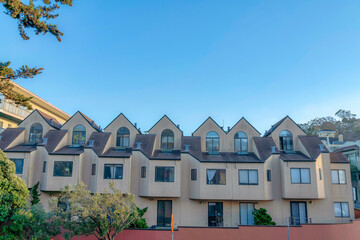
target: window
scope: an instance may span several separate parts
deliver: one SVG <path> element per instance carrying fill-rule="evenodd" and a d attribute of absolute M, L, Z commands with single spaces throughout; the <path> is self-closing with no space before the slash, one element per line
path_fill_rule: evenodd
<path fill-rule="evenodd" d="M 332 179 L 332 183 L 335 184 L 346 184 L 346 175 L 345 170 L 342 170 L 338 169 L 336 170 L 331 170 Z"/>
<path fill-rule="evenodd" d="M 285 152 L 293 152 L 293 137 L 291 132 L 287 130 L 283 130 L 280 134 L 279 136 L 280 144 L 280 150 L 284 151 Z"/>
<path fill-rule="evenodd" d="M 349 206 L 348 202 L 334 202 L 334 205 L 335 217 L 350 217 L 349 210 Z"/>
<path fill-rule="evenodd" d="M 96 164 L 92 164 L 92 175 L 96 175 Z"/>
<path fill-rule="evenodd" d="M 86 136 L 86 130 L 84 126 L 82 125 L 78 125 L 73 128 L 72 144 L 75 145 L 83 145 L 85 144 Z"/>
<path fill-rule="evenodd" d="M 165 151 L 174 149 L 174 135 L 173 131 L 169 129 L 165 129 L 161 134 L 161 149 Z"/>
<path fill-rule="evenodd" d="M 319 180 L 322 180 L 322 172 L 320 168 L 318 169 L 319 173 Z"/>
<path fill-rule="evenodd" d="M 239 184 L 242 185 L 258 185 L 258 170 L 239 170 Z"/>
<path fill-rule="evenodd" d="M 30 128 L 29 138 L 29 142 L 32 143 L 36 143 L 40 142 L 42 138 L 43 128 L 41 124 L 39 123 L 34 123 Z"/>
<path fill-rule="evenodd" d="M 208 226 L 223 226 L 223 203 L 221 202 L 209 202 L 208 205 Z"/>
<path fill-rule="evenodd" d="M 23 172 L 23 165 L 24 159 L 9 159 L 15 163 L 16 170 L 16 174 L 22 174 Z"/>
<path fill-rule="evenodd" d="M 141 169 L 141 178 L 146 178 L 146 166 L 142 166 Z"/>
<path fill-rule="evenodd" d="M 269 181 L 270 183 L 271 179 L 271 170 L 267 170 L 267 181 Z"/>
<path fill-rule="evenodd" d="M 47 172 L 46 171 L 47 161 L 44 161 L 43 164 L 43 173 Z"/>
<path fill-rule="evenodd" d="M 291 183 L 296 184 L 309 184 L 311 183 L 310 174 L 310 169 L 308 168 L 291 168 Z"/>
<path fill-rule="evenodd" d="M 155 167 L 155 181 L 158 182 L 174 182 L 174 167 Z"/>
<path fill-rule="evenodd" d="M 207 184 L 216 185 L 225 185 L 226 183 L 226 170 L 224 169 L 207 169 Z"/>
<path fill-rule="evenodd" d="M 172 201 L 170 200 L 158 200 L 157 205 L 157 226 L 162 227 L 170 227 L 171 223 L 172 209 Z"/>
<path fill-rule="evenodd" d="M 306 223 L 308 222 L 307 213 L 307 207 L 306 202 L 290 202 L 291 220 L 291 225 L 299 225 L 302 223 Z"/>
<path fill-rule="evenodd" d="M 217 132 L 213 131 L 212 131 L 208 133 L 207 132 L 206 139 L 206 150 L 210 153 L 217 153 L 219 150 L 220 145 L 219 136 Z"/>
<path fill-rule="evenodd" d="M 248 152 L 248 141 L 247 136 L 244 132 L 240 131 L 241 132 L 237 132 L 234 137 L 234 146 L 235 152 L 237 152 L 241 154 L 247 154 Z"/>
<path fill-rule="evenodd" d="M 129 129 L 125 127 L 120 127 L 117 132 L 116 145 L 118 147 L 129 147 L 130 143 L 130 133 Z"/>
<path fill-rule="evenodd" d="M 196 181 L 197 179 L 197 169 L 191 169 L 191 179 L 192 181 Z"/>
<path fill-rule="evenodd" d="M 123 179 L 123 165 L 121 164 L 105 164 L 104 169 L 104 179 Z"/>
<path fill-rule="evenodd" d="M 358 200 L 357 189 L 357 187 L 352 187 L 353 193 L 353 198 L 354 202 Z"/>
<path fill-rule="evenodd" d="M 253 213 L 254 209 L 254 204 L 252 203 L 240 203 L 240 225 L 254 225 L 254 217 Z"/>
<path fill-rule="evenodd" d="M 73 162 L 67 161 L 55 161 L 54 163 L 54 167 L 53 176 L 70 177 L 72 176 Z"/>

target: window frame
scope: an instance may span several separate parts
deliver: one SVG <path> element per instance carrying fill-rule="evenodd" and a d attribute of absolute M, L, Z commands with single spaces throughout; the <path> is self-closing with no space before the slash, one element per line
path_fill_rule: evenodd
<path fill-rule="evenodd" d="M 251 204 L 254 210 L 253 211 L 255 210 L 255 203 L 251 202 L 240 202 L 239 205 L 239 222 L 240 224 L 238 225 L 245 226 L 254 226 L 255 224 L 254 216 L 253 212 L 251 212 L 252 218 L 252 220 L 250 217 L 250 221 L 254 221 L 253 222 L 252 224 L 249 224 L 249 204 L 250 206 Z M 241 215 L 242 213 L 241 206 L 246 204 L 246 224 L 244 224 L 242 223 L 242 219 Z"/>
<path fill-rule="evenodd" d="M 311 172 L 310 168 L 294 168 L 290 168 L 290 176 L 291 184 L 311 184 Z M 302 182 L 302 176 L 301 172 L 303 172 L 300 170 L 304 169 L 302 170 L 308 170 L 309 172 L 309 182 Z M 299 170 L 300 182 L 293 182 L 292 174 L 292 170 Z"/>
<path fill-rule="evenodd" d="M 24 166 L 24 159 L 22 158 L 10 158 L 10 159 L 15 165 L 15 173 L 18 174 L 23 174 Z M 18 173 L 18 169 L 15 161 L 21 161 L 21 172 L 19 171 Z"/>
<path fill-rule="evenodd" d="M 161 136 L 160 147 L 162 151 L 172 151 L 174 149 L 175 145 L 175 139 L 174 132 L 170 129 L 165 129 L 161 132 Z M 167 146 L 163 147 L 164 143 Z M 171 141 L 172 139 L 172 143 Z"/>
<path fill-rule="evenodd" d="M 282 151 L 286 153 L 290 153 L 294 152 L 294 146 L 293 135 L 291 131 L 284 129 L 279 134 L 279 143 L 280 151 Z M 288 145 L 287 143 L 289 143 L 291 146 L 291 148 L 289 149 L 286 147 L 286 151 L 283 147 Z M 282 133 L 290 133 L 290 136 L 282 136 Z M 285 143 L 286 141 L 286 145 Z"/>
<path fill-rule="evenodd" d="M 47 163 L 47 161 L 44 161 L 43 164 L 43 168 L 42 172 L 45 173 L 46 173 Z"/>
<path fill-rule="evenodd" d="M 191 181 L 197 181 L 197 169 L 191 169 Z"/>
<path fill-rule="evenodd" d="M 39 143 L 41 141 L 43 133 L 43 126 L 41 124 L 37 122 L 38 123 L 33 123 L 30 128 L 29 133 L 29 143 L 34 144 Z M 35 128 L 39 126 L 41 127 L 39 128 Z M 34 136 L 36 137 L 31 137 Z M 33 132 L 34 131 L 36 132 Z"/>
<path fill-rule="evenodd" d="M 234 138 L 234 151 L 239 153 L 240 154 L 248 154 L 248 138 L 246 133 L 242 131 L 239 131 L 235 133 Z M 246 144 L 246 147 L 244 149 L 246 149 L 246 151 L 242 151 L 243 145 L 244 144 Z M 239 138 L 238 134 L 242 134 L 245 136 L 240 137 Z M 239 147 L 237 150 L 237 139 L 239 143 Z M 245 140 L 246 140 L 245 143 L 242 142 Z"/>
<path fill-rule="evenodd" d="M 130 131 L 127 127 L 123 126 L 118 129 L 116 135 L 116 147 L 123 148 L 131 147 L 130 146 Z M 124 143 L 125 141 L 123 140 L 128 139 L 128 142 L 127 147 Z M 121 130 L 123 130 L 126 132 L 121 132 Z"/>
<path fill-rule="evenodd" d="M 209 153 L 218 153 L 220 150 L 220 138 L 219 134 L 215 131 L 209 131 L 206 135 L 205 139 L 206 147 L 206 151 Z M 211 133 L 215 133 L 217 136 L 218 137 L 213 137 L 207 136 Z M 214 141 L 216 144 L 216 139 L 217 141 L 217 145 L 218 149 L 217 150 L 215 146 L 214 148 Z M 209 146 L 208 141 L 210 141 L 211 139 L 211 149 L 209 149 Z"/>
<path fill-rule="evenodd" d="M 53 173 L 53 177 L 72 177 L 73 167 L 73 161 L 54 161 Z M 70 165 L 67 167 L 70 167 L 70 175 L 55 175 L 55 168 L 56 164 L 58 164 L 59 163 L 65 163 Z"/>
<path fill-rule="evenodd" d="M 124 177 L 124 168 L 123 164 L 118 164 L 111 163 L 107 164 L 104 164 L 104 170 L 103 179 L 106 180 L 122 180 Z M 114 167 L 114 178 L 111 177 L 111 172 L 110 174 L 110 178 L 105 178 L 105 175 L 106 167 L 110 167 L 110 171 L 111 171 L 111 167 Z M 119 178 L 115 178 L 116 174 L 116 168 L 118 168 L 121 167 L 121 177 Z"/>
<path fill-rule="evenodd" d="M 270 182 L 271 182 L 271 170 L 267 170 L 267 181 Z"/>
<path fill-rule="evenodd" d="M 226 169 L 206 169 L 206 181 L 207 185 L 226 185 Z M 223 183 L 211 183 L 211 182 L 208 178 L 208 171 L 210 170 L 215 170 L 216 172 L 213 177 L 212 179 L 216 176 L 217 172 L 218 171 L 219 171 L 219 175 L 222 170 L 225 174 L 225 182 Z M 219 178 L 220 180 L 220 175 Z"/>
<path fill-rule="evenodd" d="M 96 175 L 96 164 L 92 164 L 91 175 L 94 176 Z"/>
<path fill-rule="evenodd" d="M 344 169 L 331 169 L 331 174 L 332 184 L 342 185 L 346 185 L 347 184 L 347 180 L 346 177 L 347 179 L 346 170 Z M 340 171 L 344 172 L 345 180 L 346 181 L 342 183 L 340 180 Z M 337 178 L 338 182 L 334 182 L 333 176 L 333 172 L 337 172 Z"/>
<path fill-rule="evenodd" d="M 350 218 L 350 213 L 349 202 L 334 202 L 334 216 L 337 218 Z M 339 216 L 336 215 L 335 206 L 335 204 L 340 204 L 340 207 L 341 215 Z M 348 211 L 347 212 L 348 215 L 344 216 L 346 215 L 343 215 L 343 204 L 345 205 L 346 203 Z"/>
<path fill-rule="evenodd" d="M 142 178 L 146 178 L 146 166 L 141 166 L 141 175 L 140 173 L 141 177 Z"/>
<path fill-rule="evenodd" d="M 85 145 L 86 141 L 86 130 L 85 126 L 81 125 L 83 124 L 79 124 L 77 125 L 73 128 L 72 135 L 72 145 L 75 146 L 81 146 Z M 83 130 L 76 130 L 74 129 L 78 127 L 82 127 L 85 129 Z M 79 139 L 75 142 L 74 140 L 75 136 L 79 136 Z M 81 140 L 80 139 L 81 138 L 83 138 L 83 141 Z M 83 134 L 85 136 L 82 136 L 82 132 Z"/>
<path fill-rule="evenodd" d="M 173 166 L 155 166 L 155 182 L 163 182 L 168 183 L 175 182 L 175 167 Z M 165 173 L 166 169 L 172 169 L 173 173 L 173 177 L 171 180 L 170 176 L 168 181 L 165 181 L 165 175 L 164 177 L 163 175 L 163 178 L 164 180 L 158 179 L 157 176 L 158 176 L 157 171 L 162 168 L 164 168 L 164 175 Z"/>
<path fill-rule="evenodd" d="M 238 169 L 238 179 L 239 185 L 259 185 L 259 178 L 258 169 Z M 240 180 L 240 172 L 247 172 L 248 180 L 247 178 L 247 183 L 241 183 Z M 257 175 L 256 180 L 257 180 L 256 183 L 250 183 L 250 172 L 256 172 L 256 177 Z"/>

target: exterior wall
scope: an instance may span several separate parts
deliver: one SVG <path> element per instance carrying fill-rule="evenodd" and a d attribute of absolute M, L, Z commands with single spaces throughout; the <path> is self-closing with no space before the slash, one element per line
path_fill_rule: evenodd
<path fill-rule="evenodd" d="M 200 136 L 201 138 L 201 151 L 203 152 L 207 152 L 206 147 L 206 136 L 208 132 L 213 131 L 217 132 L 219 136 L 220 144 L 220 152 L 225 152 L 227 148 L 231 148 L 226 146 L 228 145 L 227 141 L 227 137 L 225 132 L 210 118 L 208 118 L 193 134 L 193 136 Z"/>
<path fill-rule="evenodd" d="M 153 126 L 149 132 L 149 134 L 156 134 L 155 145 L 155 149 L 161 149 L 161 145 L 160 147 L 161 141 L 161 134 L 165 129 L 169 129 L 173 131 L 174 135 L 174 149 L 180 149 L 181 143 L 181 138 L 183 134 L 181 130 L 176 126 L 170 120 L 167 116 L 164 116 L 157 124 Z"/>
<path fill-rule="evenodd" d="M 73 131 L 74 127 L 80 124 L 84 126 L 86 130 L 86 142 L 87 142 L 91 135 L 91 133 L 96 131 L 81 115 L 78 111 L 75 115 L 73 115 L 71 119 L 64 124 L 61 128 L 62 130 L 66 130 L 68 131 L 67 138 L 67 145 L 72 145 L 72 139 Z"/>
<path fill-rule="evenodd" d="M 27 119 L 27 120 L 20 123 L 19 126 L 20 127 L 25 129 L 25 137 L 24 141 L 25 143 L 29 142 L 29 138 L 30 130 L 31 126 L 35 123 L 39 123 L 42 125 L 43 129 L 42 137 L 43 135 L 44 137 L 49 130 L 53 130 L 56 128 L 51 127 L 38 112 L 34 112 L 36 113 L 30 115 Z"/>
<path fill-rule="evenodd" d="M 229 152 L 233 152 L 235 151 L 234 146 L 234 137 L 237 132 L 242 131 L 247 134 L 248 140 L 248 151 L 250 152 L 254 152 L 256 148 L 255 148 L 253 144 L 250 144 L 254 141 L 252 141 L 253 137 L 260 137 L 260 134 L 243 118 L 226 134 L 227 142 L 226 140 L 227 144 L 224 147 L 225 151 Z"/>
<path fill-rule="evenodd" d="M 108 126 L 103 130 L 106 132 L 111 132 L 111 138 L 110 145 L 111 147 L 115 147 L 116 145 L 116 141 L 117 133 L 118 129 L 122 127 L 126 127 L 129 129 L 130 133 L 130 143 L 129 147 L 131 147 L 134 145 L 136 134 L 139 134 L 139 132 L 134 126 L 131 122 L 129 122 L 123 114 L 121 114 Z"/>

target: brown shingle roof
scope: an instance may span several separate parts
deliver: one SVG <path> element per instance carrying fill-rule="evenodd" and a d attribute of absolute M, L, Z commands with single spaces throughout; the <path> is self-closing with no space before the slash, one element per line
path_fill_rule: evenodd
<path fill-rule="evenodd" d="M 115 157 L 127 158 L 130 157 L 132 154 L 132 152 L 131 148 L 122 150 L 117 149 L 113 147 L 111 148 L 110 148 L 103 154 L 99 157 L 110 157 L 108 158 Z"/>
<path fill-rule="evenodd" d="M 0 134 L 1 138 L 0 139 L 0 149 L 4 151 L 24 130 L 25 132 L 25 129 L 23 128 L 7 128 Z"/>
<path fill-rule="evenodd" d="M 36 145 L 24 145 L 22 144 L 5 150 L 4 152 L 31 152 L 37 150 Z"/>
<path fill-rule="evenodd" d="M 315 161 L 314 159 L 310 158 L 304 154 L 300 152 L 288 153 L 280 152 L 280 158 L 284 161 Z"/>
<path fill-rule="evenodd" d="M 177 151 L 167 152 L 163 152 L 160 150 L 155 150 L 154 153 L 150 159 L 157 160 L 181 160 L 181 155 L 179 150 Z"/>
<path fill-rule="evenodd" d="M 218 154 L 214 155 L 210 155 L 206 152 L 202 152 L 202 158 L 201 162 L 218 162 L 237 163 L 263 163 L 263 161 L 258 158 L 254 153 L 249 153 L 246 155 L 240 155 L 235 152 L 221 152 Z"/>
<path fill-rule="evenodd" d="M 275 146 L 275 153 L 278 154 L 279 154 L 279 152 L 277 148 L 275 143 L 271 137 L 254 137 L 253 139 L 256 147 L 258 151 L 260 159 L 264 161 L 272 154 L 271 150 L 271 146 Z"/>
<path fill-rule="evenodd" d="M 347 159 L 343 153 L 339 152 L 331 152 L 330 155 L 330 162 L 333 163 L 350 163 L 348 159 Z"/>
<path fill-rule="evenodd" d="M 85 147 L 93 149 L 95 153 L 99 156 L 103 154 L 104 150 L 105 147 L 111 135 L 111 133 L 109 132 L 93 132 L 90 137 Z M 90 140 L 93 140 L 93 146 L 89 146 L 90 142 Z"/>
<path fill-rule="evenodd" d="M 67 130 L 49 130 L 45 136 L 43 137 L 46 138 L 47 138 L 47 140 L 45 144 L 41 143 L 37 145 L 39 146 L 44 146 L 48 152 L 48 153 L 52 153 L 55 149 L 66 134 L 67 132 Z"/>
<path fill-rule="evenodd" d="M 150 159 L 153 151 L 155 140 L 156 135 L 154 134 L 137 134 L 136 137 L 133 149 L 133 151 L 140 151 L 146 156 Z M 141 142 L 141 148 L 139 149 L 136 148 L 137 144 L 135 143 L 140 142 Z"/>
<path fill-rule="evenodd" d="M 342 147 L 335 150 L 333 151 L 336 152 L 342 152 L 354 150 L 359 150 L 359 146 L 355 145 L 351 145 L 351 146 Z"/>
<path fill-rule="evenodd" d="M 308 152 L 312 159 L 316 160 L 317 158 L 320 154 L 320 144 L 323 144 L 321 140 L 318 136 L 299 136 L 299 138 L 301 142 L 305 148 L 307 152 Z M 323 153 L 327 153 L 329 152 L 325 146 L 324 147 Z"/>
<path fill-rule="evenodd" d="M 66 146 L 50 154 L 55 155 L 79 155 L 83 153 L 84 151 L 84 147 L 78 147 Z"/>
<path fill-rule="evenodd" d="M 98 131 L 101 131 L 100 127 L 90 118 L 81 112 L 79 110 L 79 112 L 94 129 Z"/>
<path fill-rule="evenodd" d="M 188 153 L 200 161 L 201 159 L 202 161 L 201 143 L 201 137 L 199 136 L 182 136 L 181 141 L 181 152 L 184 153 Z M 189 151 L 185 151 L 185 145 L 189 145 Z"/>
<path fill-rule="evenodd" d="M 43 112 L 36 109 L 35 111 L 38 111 L 40 115 L 44 118 L 47 123 L 55 128 L 60 129 L 61 125 L 56 119 L 50 116 Z"/>

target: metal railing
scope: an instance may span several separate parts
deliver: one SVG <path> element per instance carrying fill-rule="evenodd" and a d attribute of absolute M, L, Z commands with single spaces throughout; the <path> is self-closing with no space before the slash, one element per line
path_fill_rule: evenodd
<path fill-rule="evenodd" d="M 13 114 L 22 118 L 24 118 L 28 116 L 31 112 L 31 111 L 18 106 L 12 102 L 3 98 L 4 97 L 0 97 L 0 109 L 9 113 Z"/>
<path fill-rule="evenodd" d="M 291 226 L 305 224 L 311 224 L 312 222 L 312 218 L 298 217 L 288 217 L 286 223 Z"/>

